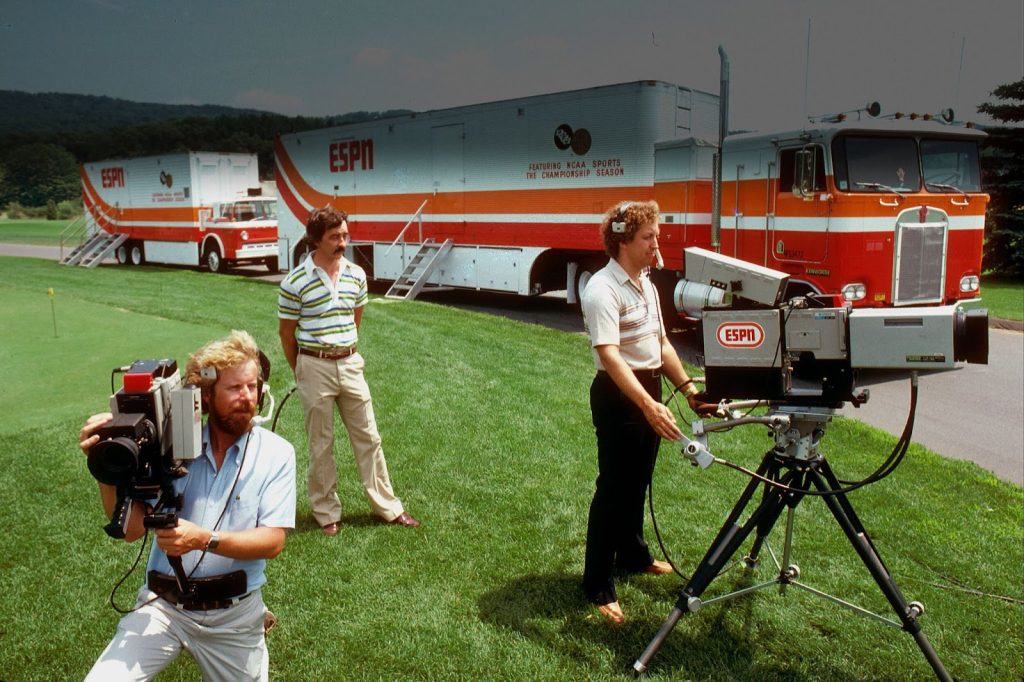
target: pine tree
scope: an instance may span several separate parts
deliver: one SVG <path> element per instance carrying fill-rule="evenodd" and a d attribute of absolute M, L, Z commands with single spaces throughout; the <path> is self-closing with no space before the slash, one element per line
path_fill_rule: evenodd
<path fill-rule="evenodd" d="M 985 143 L 982 158 L 984 186 L 991 197 L 987 212 L 983 266 L 987 273 L 1024 280 L 1024 126 L 1005 126 L 986 129 L 990 136 Z M 1000 86 L 991 93 L 998 101 L 981 104 L 977 110 L 1002 123 L 1024 123 L 1024 79 Z"/>

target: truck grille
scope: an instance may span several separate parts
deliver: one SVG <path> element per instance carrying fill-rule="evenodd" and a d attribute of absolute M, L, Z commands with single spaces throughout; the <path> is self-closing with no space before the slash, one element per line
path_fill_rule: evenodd
<path fill-rule="evenodd" d="M 923 222 L 920 208 L 912 208 L 900 215 L 896 225 L 896 241 L 893 303 L 897 305 L 904 305 L 942 302 L 944 287 L 948 224 L 948 217 L 942 210 L 926 209 Z"/>

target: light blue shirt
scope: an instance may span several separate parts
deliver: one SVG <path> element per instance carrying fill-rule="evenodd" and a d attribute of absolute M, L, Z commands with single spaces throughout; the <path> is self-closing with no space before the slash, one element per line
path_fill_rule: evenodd
<path fill-rule="evenodd" d="M 188 474 L 174 482 L 175 492 L 183 494 L 183 507 L 178 516 L 207 529 L 227 531 L 237 531 L 260 527 L 294 529 L 296 500 L 295 453 L 291 444 L 271 431 L 256 426 L 229 447 L 220 470 L 216 469 L 209 441 L 209 426 L 203 428 L 203 454 L 188 464 Z M 190 551 L 182 557 L 185 574 L 194 577 L 214 576 L 241 569 L 246 571 L 249 592 L 261 587 L 266 582 L 265 571 L 266 560 L 238 560 L 201 551 Z M 166 575 L 174 575 L 167 556 L 154 542 L 147 568 Z M 195 564 L 202 558 L 197 570 Z"/>

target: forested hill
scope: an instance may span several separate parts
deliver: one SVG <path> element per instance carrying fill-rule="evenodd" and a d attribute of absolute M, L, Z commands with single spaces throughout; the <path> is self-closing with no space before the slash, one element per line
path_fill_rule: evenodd
<path fill-rule="evenodd" d="M 135 157 L 185 151 L 247 152 L 258 154 L 261 178 L 270 179 L 273 173 L 273 142 L 275 135 L 412 113 L 406 110 L 378 112 L 357 111 L 331 117 L 292 117 L 260 111 L 208 105 L 198 106 L 147 104 L 104 97 L 52 93 L 35 95 L 17 91 L 0 91 L 0 211 L 12 216 L 22 207 L 39 207 L 72 200 L 79 196 L 78 164 L 106 159 Z"/>
<path fill-rule="evenodd" d="M 138 102 L 102 96 L 56 93 L 31 93 L 20 91 L 0 90 L 0 136 L 10 134 L 32 134 L 62 132 L 99 132 L 122 126 L 187 118 L 209 118 L 223 116 L 261 115 L 268 112 L 214 105 L 176 105 Z"/>

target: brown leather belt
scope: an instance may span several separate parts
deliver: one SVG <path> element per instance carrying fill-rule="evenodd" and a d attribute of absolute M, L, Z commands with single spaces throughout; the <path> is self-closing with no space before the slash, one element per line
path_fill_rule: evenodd
<path fill-rule="evenodd" d="M 348 357 L 356 352 L 356 344 L 351 346 L 336 350 L 318 350 L 300 347 L 298 349 L 299 354 L 315 357 L 321 359 L 335 360 Z"/>
<path fill-rule="evenodd" d="M 155 571 L 149 571 L 147 585 L 149 589 L 165 600 L 184 610 L 217 610 L 230 607 L 251 596 L 254 592 L 247 592 L 247 580 L 245 571 L 241 570 L 218 576 L 189 579 L 190 594 L 182 595 L 178 587 L 175 577 L 162 574 Z"/>

